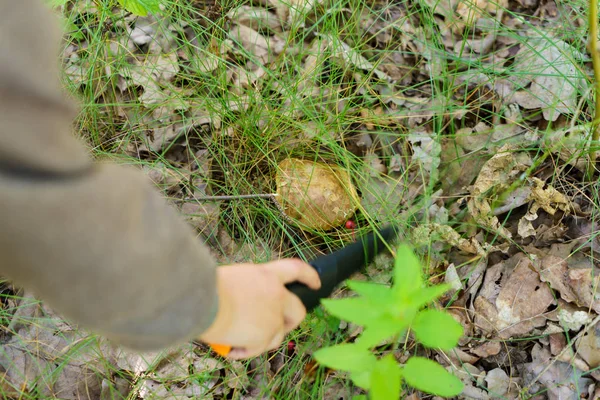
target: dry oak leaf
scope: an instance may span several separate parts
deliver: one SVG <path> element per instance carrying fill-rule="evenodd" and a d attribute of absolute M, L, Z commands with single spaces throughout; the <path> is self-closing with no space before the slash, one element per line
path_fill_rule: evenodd
<path fill-rule="evenodd" d="M 477 19 L 481 18 L 487 7 L 487 0 L 464 0 L 459 2 L 456 8 L 456 12 L 462 19 L 464 23 L 468 26 L 472 26 Z"/>
<path fill-rule="evenodd" d="M 489 14 L 496 15 L 501 14 L 503 8 L 507 7 L 507 2 L 504 0 L 497 1 L 479 0 L 460 0 L 456 8 L 456 13 L 460 18 L 460 20 L 454 21 L 451 24 L 455 32 L 461 32 L 465 26 L 472 27 L 479 19 L 492 16 Z"/>
<path fill-rule="evenodd" d="M 523 387 L 528 388 L 528 393 L 522 393 L 528 398 L 533 398 L 526 395 L 534 395 L 540 393 L 544 393 L 542 398 L 550 400 L 577 400 L 581 398 L 579 394 L 587 392 L 587 389 L 592 382 L 590 378 L 583 375 L 583 371 L 578 368 L 575 363 L 571 363 L 556 361 L 547 347 L 543 347 L 536 343 L 531 350 L 531 362 L 523 364 L 522 373 Z"/>
<path fill-rule="evenodd" d="M 501 147 L 495 155 L 484 164 L 475 182 L 471 188 L 471 194 L 472 196 L 467 205 L 470 212 L 474 219 L 485 228 L 495 231 L 501 236 L 509 239 L 512 235 L 507 229 L 500 225 L 499 219 L 495 216 L 490 203 L 488 191 L 495 189 L 499 191 L 507 187 L 524 171 L 531 165 L 531 158 L 527 153 L 521 152 L 517 152 L 509 144 Z"/>
<path fill-rule="evenodd" d="M 595 368 L 600 367 L 600 321 L 593 327 L 591 327 L 587 333 L 579 339 L 576 343 L 577 352 L 586 362 L 591 368 Z"/>
<path fill-rule="evenodd" d="M 307 160 L 288 158 L 279 163 L 276 176 L 277 194 L 276 200 L 284 214 L 290 218 L 291 222 L 304 229 L 321 229 L 326 230 L 340 225 L 353 215 L 360 201 L 356 190 L 348 173 L 339 167 Z"/>
<path fill-rule="evenodd" d="M 531 88 L 524 90 L 518 90 L 508 96 L 511 103 L 515 102 L 525 109 L 542 109 L 544 118 L 549 121 L 555 121 L 562 114 L 568 114 L 576 111 L 578 100 L 578 94 L 585 91 L 583 78 L 578 63 L 586 59 L 585 55 L 576 50 L 573 46 L 559 39 L 550 37 L 530 37 L 515 57 L 514 70 L 510 80 L 518 87 L 523 87 L 531 81 Z"/>
<path fill-rule="evenodd" d="M 486 251 L 475 238 L 466 239 L 460 236 L 460 234 L 450 226 L 434 223 L 421 225 L 413 229 L 411 235 L 414 246 L 425 246 L 432 242 L 432 237 L 435 237 L 434 241 L 441 240 L 467 253 L 485 256 Z"/>
<path fill-rule="evenodd" d="M 598 287 L 600 279 L 591 268 L 569 268 L 568 264 L 566 260 L 552 255 L 549 255 L 541 259 L 540 263 L 536 266 L 542 281 L 549 283 L 551 287 L 559 292 L 562 299 L 581 307 L 590 308 L 600 314 L 600 298 L 595 299 L 594 292 L 594 288 Z"/>
<path fill-rule="evenodd" d="M 498 337 L 504 339 L 529 333 L 536 327 L 544 325 L 546 320 L 544 314 L 554 300 L 552 292 L 548 286 L 541 282 L 538 273 L 534 270 L 533 262 L 520 252 L 510 260 L 495 265 L 487 271 L 483 286 L 479 296 L 475 300 L 475 308 L 477 312 L 475 322 L 480 328 L 489 333 L 496 332 Z M 516 265 L 510 272 L 510 264 L 516 261 Z M 500 284 L 495 283 L 500 280 Z"/>
<path fill-rule="evenodd" d="M 272 57 L 282 52 L 284 47 L 284 41 L 275 36 L 265 36 L 253 29 L 243 25 L 237 25 L 229 31 L 229 36 L 236 44 L 245 49 L 253 62 L 257 64 L 263 65 L 269 62 Z"/>
<path fill-rule="evenodd" d="M 550 185 L 544 188 L 545 182 L 538 178 L 533 177 L 530 181 L 534 184 L 531 190 L 530 199 L 534 202 L 530 210 L 530 213 L 535 214 L 540 207 L 549 214 L 554 215 L 557 210 L 568 212 L 570 208 L 569 202 L 566 196 Z"/>
<path fill-rule="evenodd" d="M 500 341 L 487 341 L 482 344 L 478 346 L 471 350 L 472 353 L 482 358 L 484 358 L 495 355 L 499 354 L 501 350 L 502 344 Z"/>

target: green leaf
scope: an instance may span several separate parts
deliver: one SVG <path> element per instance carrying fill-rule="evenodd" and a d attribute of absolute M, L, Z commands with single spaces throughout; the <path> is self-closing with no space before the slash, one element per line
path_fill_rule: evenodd
<path fill-rule="evenodd" d="M 359 297 L 352 297 L 354 298 L 334 299 L 323 299 L 322 304 L 329 313 L 341 319 L 363 326 L 379 318 L 386 310 L 382 307 L 376 307 L 370 302 L 367 299 Z"/>
<path fill-rule="evenodd" d="M 426 358 L 418 357 L 411 357 L 406 363 L 403 369 L 402 374 L 406 382 L 413 387 L 419 390 L 436 395 L 446 397 L 451 397 L 456 396 L 462 392 L 463 388 L 463 383 L 456 377 L 448 372 L 439 364 Z"/>
<path fill-rule="evenodd" d="M 450 285 L 446 284 L 442 284 L 423 288 L 416 292 L 412 293 L 408 301 L 409 305 L 418 309 L 432 302 L 438 298 L 450 289 Z"/>
<path fill-rule="evenodd" d="M 371 386 L 371 372 L 373 372 L 369 370 L 367 371 L 354 371 L 350 373 L 350 377 L 354 384 L 359 387 L 366 390 L 369 390 Z"/>
<path fill-rule="evenodd" d="M 445 312 L 433 309 L 429 309 L 420 312 L 415 318 L 411 327 L 417 340 L 427 347 L 434 348 L 440 348 L 443 350 L 449 350 L 453 348 L 457 345 L 458 341 L 463 334 L 463 328 L 451 315 Z"/>
<path fill-rule="evenodd" d="M 128 11 L 136 15 L 141 16 L 146 16 L 149 12 L 156 13 L 160 12 L 160 6 L 161 0 L 118 0 L 122 7 Z"/>
<path fill-rule="evenodd" d="M 407 328 L 409 323 L 408 321 L 403 321 L 393 318 L 390 316 L 384 315 L 379 319 L 371 323 L 366 327 L 357 340 L 356 344 L 364 348 L 371 348 L 377 345 L 386 339 L 399 334 Z"/>
<path fill-rule="evenodd" d="M 66 4 L 68 0 L 46 0 L 47 3 L 52 7 L 57 7 L 62 6 Z"/>
<path fill-rule="evenodd" d="M 377 361 L 373 370 L 371 378 L 371 383 L 370 394 L 372 400 L 396 400 L 400 398 L 401 382 L 401 370 L 393 356 L 390 354 Z"/>
<path fill-rule="evenodd" d="M 368 400 L 367 396 L 365 395 L 357 395 L 352 397 L 352 400 Z"/>
<path fill-rule="evenodd" d="M 353 344 L 343 344 L 321 349 L 315 352 L 313 355 L 317 362 L 332 369 L 351 372 L 358 371 L 370 371 L 373 367 L 377 359 L 372 353 Z"/>
<path fill-rule="evenodd" d="M 410 294 L 421 288 L 423 284 L 422 269 L 419 260 L 407 245 L 403 245 L 398 248 L 396 255 L 394 271 L 394 291 L 402 298 L 406 298 Z"/>
<path fill-rule="evenodd" d="M 393 293 L 390 287 L 380 284 L 370 282 L 352 281 L 347 281 L 348 287 L 360 295 L 367 299 L 370 303 L 375 304 L 389 304 L 393 302 Z"/>

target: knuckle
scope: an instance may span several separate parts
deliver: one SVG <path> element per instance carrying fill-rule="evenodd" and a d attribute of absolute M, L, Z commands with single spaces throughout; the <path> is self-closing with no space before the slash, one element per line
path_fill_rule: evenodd
<path fill-rule="evenodd" d="M 291 259 L 289 263 L 288 262 L 288 267 L 291 271 L 292 272 L 297 275 L 301 272 L 304 266 L 304 262 L 299 259 Z"/>

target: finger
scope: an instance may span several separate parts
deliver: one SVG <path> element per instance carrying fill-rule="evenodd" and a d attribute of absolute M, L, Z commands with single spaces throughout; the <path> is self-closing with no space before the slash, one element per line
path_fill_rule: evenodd
<path fill-rule="evenodd" d="M 286 334 L 281 328 L 273 336 L 270 340 L 259 346 L 248 348 L 233 348 L 226 357 L 237 360 L 246 359 L 258 356 L 268 351 L 276 349 L 280 347 L 285 338 Z"/>
<path fill-rule="evenodd" d="M 284 330 L 286 334 L 299 326 L 306 316 L 306 309 L 299 297 L 288 291 L 287 291 L 285 296 L 284 303 Z"/>
<path fill-rule="evenodd" d="M 258 346 L 254 345 L 249 347 L 239 348 L 233 348 L 230 352 L 227 357 L 231 359 L 241 360 L 242 359 L 246 359 L 259 356 L 266 351 L 265 345 L 263 344 Z"/>
<path fill-rule="evenodd" d="M 243 348 L 234 348 L 228 353 L 227 358 L 235 360 L 239 360 L 244 359 L 251 357 L 249 352 L 247 349 Z"/>
<path fill-rule="evenodd" d="M 299 259 L 285 259 L 265 264 L 263 266 L 277 275 L 282 283 L 286 284 L 298 281 L 306 285 L 312 289 L 316 290 L 320 288 L 321 284 L 319 276 L 317 272 L 313 267 Z"/>

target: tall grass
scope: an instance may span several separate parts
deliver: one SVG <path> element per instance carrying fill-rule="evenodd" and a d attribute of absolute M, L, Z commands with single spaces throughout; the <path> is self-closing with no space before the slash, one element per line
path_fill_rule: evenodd
<path fill-rule="evenodd" d="M 199 195 L 239 195 L 275 192 L 274 178 L 279 160 L 291 156 L 340 165 L 349 172 L 364 198 L 370 196 L 385 206 L 376 212 L 361 204 L 355 217 L 360 233 L 390 222 L 404 227 L 407 238 L 414 227 L 439 221 L 429 210 L 444 187 L 443 201 L 447 210 L 468 192 L 456 186 L 471 184 L 460 180 L 467 167 L 485 161 L 499 144 L 488 140 L 482 148 L 466 152 L 454 144 L 462 129 L 484 122 L 491 129 L 507 120 L 507 109 L 489 85 L 514 76 L 505 46 L 481 55 L 472 49 L 477 29 L 466 27 L 450 49 L 448 29 L 459 20 L 455 14 L 444 12 L 445 2 L 409 1 L 375 3 L 367 0 L 331 0 L 323 2 L 279 32 L 263 26 L 259 29 L 278 49 L 267 48 L 268 62 L 264 68 L 254 54 L 239 46 L 231 35 L 237 16 L 234 9 L 251 2 L 224 2 L 216 4 L 165 0 L 163 14 L 149 25 L 156 32 L 144 46 L 130 46 L 127 31 L 136 19 L 105 1 L 73 1 L 62 9 L 66 30 L 66 87 L 80 99 L 82 108 L 75 127 L 89 143 L 95 156 L 159 171 L 176 178 L 162 182 L 166 197 L 179 200 Z M 201 236 L 219 252 L 222 262 L 241 261 L 261 262 L 277 257 L 312 256 L 338 248 L 352 236 L 342 228 L 331 231 L 302 231 L 290 223 L 271 199 L 237 199 L 215 203 L 219 221 Z M 343 381 L 319 369 L 315 374 L 305 371 L 312 349 L 345 339 L 348 331 L 318 309 L 291 338 L 296 342 L 296 357 L 283 356 L 284 366 L 258 390 L 262 395 L 280 399 L 324 398 L 329 387 Z M 512 11 L 499 4 L 495 10 L 511 20 L 521 19 L 521 25 L 509 26 L 496 23 L 488 30 L 514 46 L 527 44 L 527 34 L 554 35 L 547 43 L 560 39 L 584 52 L 586 25 L 564 26 L 586 14 L 582 4 L 563 2 L 559 7 L 559 16 L 549 24 L 532 16 L 532 10 Z M 590 123 L 588 93 L 580 93 L 583 100 L 571 114 L 535 132 L 540 138 L 573 122 Z M 443 152 L 429 156 L 442 162 L 429 170 L 411 156 L 419 145 L 418 134 L 426 134 Z M 531 141 L 531 152 L 536 162 L 529 175 L 554 162 L 554 154 Z M 458 211 L 445 221 L 467 237 L 479 227 Z M 171 72 L 172 65 L 157 63 L 156 55 L 186 59 L 172 81 L 155 77 Z M 139 63 L 146 59 L 146 75 L 124 90 L 122 76 L 135 76 L 134 58 Z M 167 143 L 150 148 L 153 133 L 174 127 L 180 128 Z M 373 66 L 367 69 L 345 59 L 342 41 Z M 423 250 L 434 260 L 444 256 L 439 238 L 432 236 Z M 239 245 L 245 243 L 244 252 L 232 254 L 219 239 L 220 228 Z M 515 123 L 527 130 L 531 120 L 540 119 L 539 111 L 522 110 L 522 118 Z M 388 171 L 389 179 L 378 185 L 379 166 L 373 154 L 387 167 L 395 163 L 395 169 Z M 107 384 L 116 399 L 122 371 L 115 369 Z M 358 134 L 370 134 L 372 147 L 356 147 Z M 150 104 L 143 99 L 153 90 L 161 90 L 160 100 Z M 396 83 L 390 84 L 377 75 L 381 70 L 394 75 Z M 97 346 L 92 337 L 63 357 L 81 350 L 81 346 Z M 14 310 L 5 306 L 0 317 L 9 320 Z M 20 398 L 42 398 L 42 393 L 33 391 Z M 597 202 L 597 188 L 586 191 Z M 385 275 L 385 264 L 371 274 Z M 60 367 L 50 367 L 48 374 L 60 373 Z M 315 61 L 311 68 L 306 67 L 307 56 Z M 199 374 L 198 381 L 210 380 L 209 375 Z M 278 356 L 262 355 L 263 363 Z M 125 376 L 135 387 L 141 381 Z M 404 351 L 413 351 L 406 342 L 401 344 Z M 487 10 L 474 10 L 485 16 Z"/>

